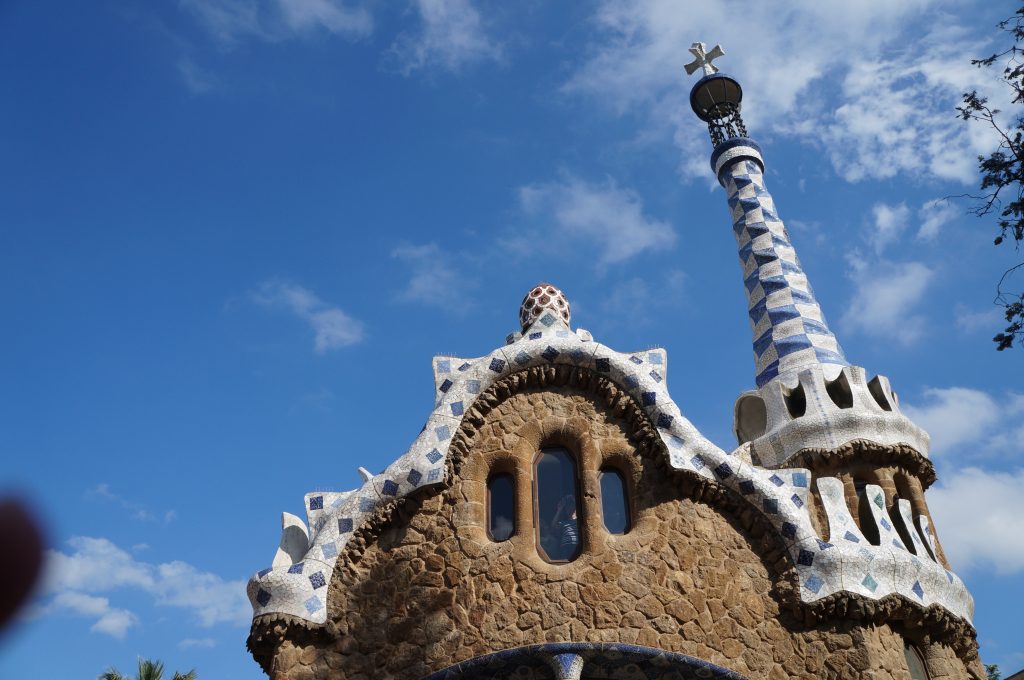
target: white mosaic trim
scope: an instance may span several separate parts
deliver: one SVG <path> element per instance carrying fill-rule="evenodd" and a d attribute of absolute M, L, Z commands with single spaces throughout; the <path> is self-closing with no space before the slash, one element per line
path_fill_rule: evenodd
<path fill-rule="evenodd" d="M 848 545 L 820 540 L 813 528 L 807 507 L 811 473 L 804 469 L 769 469 L 752 465 L 743 445 L 729 454 L 706 439 L 683 415 L 667 391 L 667 355 L 662 348 L 622 354 L 594 341 L 585 330 L 574 331 L 552 315 L 544 315 L 524 332 L 511 335 L 508 344 L 479 359 L 434 358 L 436 404 L 422 432 L 404 455 L 356 490 L 342 493 L 316 492 L 305 496 L 310 544 L 301 561 L 282 565 L 279 551 L 275 566 L 251 577 L 247 590 L 255 616 L 271 613 L 290 614 L 317 624 L 326 622 L 326 595 L 335 562 L 351 536 L 379 504 L 399 498 L 422 486 L 442 483 L 449 444 L 475 399 L 499 379 L 536 365 L 563 364 L 585 367 L 609 378 L 640 404 L 665 443 L 672 467 L 698 474 L 732 488 L 765 516 L 787 545 L 799 573 L 802 599 L 808 603 L 842 590 L 876 598 L 897 592 L 925 606 L 934 603 L 969 621 L 974 605 L 962 582 L 926 556 L 924 560 L 893 544 L 900 539 L 895 530 L 881 546 L 870 546 L 851 519 L 841 496 L 841 482 L 827 478 L 818 480 L 833 536 L 847 530 L 857 538 Z M 834 447 L 836 424 L 817 425 L 831 429 L 823 446 Z M 801 373 L 809 391 L 817 388 L 813 371 Z M 874 589 L 864 585 L 865 574 L 873 576 Z M 763 392 L 781 383 L 774 380 Z M 884 530 L 882 515 L 875 519 Z"/>
<path fill-rule="evenodd" d="M 929 435 L 903 414 L 887 380 L 880 376 L 879 383 L 891 410 L 884 410 L 870 393 L 864 369 L 858 366 L 815 365 L 804 369 L 793 377 L 773 380 L 758 390 L 747 392 L 737 400 L 737 408 L 743 399 L 753 396 L 762 399 L 767 413 L 767 426 L 764 432 L 750 442 L 753 458 L 766 467 L 784 466 L 792 456 L 807 448 L 836 449 L 854 440 L 863 439 L 887 446 L 905 444 L 927 457 L 929 450 Z M 852 393 L 852 407 L 840 408 L 827 393 L 826 381 L 838 379 L 840 374 L 844 375 Z M 786 395 L 792 393 L 798 385 L 803 389 L 806 406 L 803 416 L 793 417 L 786 404 Z M 738 431 L 738 411 L 733 430 Z"/>

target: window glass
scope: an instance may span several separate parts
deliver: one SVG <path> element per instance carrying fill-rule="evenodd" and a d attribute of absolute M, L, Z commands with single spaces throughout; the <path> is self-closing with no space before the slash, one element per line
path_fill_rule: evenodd
<path fill-rule="evenodd" d="M 912 680 L 929 680 L 929 678 L 922 656 L 915 646 L 905 641 L 904 646 L 905 655 Z"/>
<path fill-rule="evenodd" d="M 508 474 L 499 474 L 490 478 L 488 482 L 488 529 L 491 538 L 496 541 L 503 541 L 509 538 L 514 532 L 514 485 L 512 476 Z"/>
<path fill-rule="evenodd" d="M 626 493 L 625 488 L 625 480 L 617 470 L 611 469 L 603 469 L 600 474 L 602 513 L 605 528 L 612 534 L 624 534 L 628 532 L 630 527 Z"/>
<path fill-rule="evenodd" d="M 542 554 L 552 561 L 569 561 L 577 555 L 579 546 L 578 504 L 575 461 L 567 449 L 551 448 L 542 450 L 536 461 L 534 477 L 538 540 Z"/>

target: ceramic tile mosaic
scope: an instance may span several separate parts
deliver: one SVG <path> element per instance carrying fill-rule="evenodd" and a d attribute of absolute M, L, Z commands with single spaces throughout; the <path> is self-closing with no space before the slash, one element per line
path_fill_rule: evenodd
<path fill-rule="evenodd" d="M 759 388 L 776 377 L 793 375 L 802 368 L 819 364 L 848 365 L 836 338 L 830 331 L 771 197 L 765 186 L 762 163 L 744 158 L 719 169 L 718 176 L 727 193 L 748 299 L 748 311 L 754 336 L 753 346 L 756 366 L 756 383 Z M 757 146 L 750 142 L 752 152 Z"/>

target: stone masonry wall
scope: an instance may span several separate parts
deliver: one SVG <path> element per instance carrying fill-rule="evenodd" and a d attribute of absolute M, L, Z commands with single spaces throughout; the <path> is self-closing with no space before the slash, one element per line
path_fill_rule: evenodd
<path fill-rule="evenodd" d="M 618 407 L 575 389 L 564 387 L 515 393 L 493 408 L 468 442 L 469 453 L 456 461 L 450 486 L 427 491 L 367 544 L 338 562 L 328 598 L 329 623 L 323 632 L 278 626 L 279 641 L 264 664 L 274 680 L 310 680 L 314 678 L 417 678 L 462 660 L 503 649 L 548 641 L 612 641 L 656 647 L 705 659 L 753 678 L 908 678 L 901 636 L 886 625 L 873 626 L 853 621 L 807 623 L 782 605 L 789 566 L 773 535 L 752 528 L 729 513 L 686 496 L 687 480 L 658 462 L 657 452 L 637 454 L 634 435 Z M 532 504 L 532 461 L 537 450 L 546 445 L 563 445 L 575 453 L 581 469 L 581 555 L 569 564 L 550 564 L 539 557 L 535 545 Z M 494 471 L 512 472 L 516 486 L 516 532 L 510 540 L 495 544 L 486 535 L 486 479 Z M 610 536 L 601 524 L 598 470 L 613 465 L 628 479 L 633 527 L 625 536 Z M 977 658 L 971 662 L 971 675 L 951 649 L 918 641 L 934 678 L 983 678 Z"/>

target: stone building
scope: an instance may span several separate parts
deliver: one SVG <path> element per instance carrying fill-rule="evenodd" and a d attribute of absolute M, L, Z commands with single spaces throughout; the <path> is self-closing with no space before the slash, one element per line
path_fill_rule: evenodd
<path fill-rule="evenodd" d="M 705 70 L 690 94 L 695 113 L 708 124 L 714 146 L 711 165 L 726 192 L 748 296 L 757 388 L 740 395 L 734 406 L 735 448 L 724 450 L 701 435 L 668 394 L 666 353 L 659 349 L 620 353 L 572 326 L 568 301 L 556 287 L 543 283 L 527 293 L 519 312 L 520 329 L 486 357 L 434 357 L 436 406 L 406 454 L 350 492 L 306 494 L 306 520 L 284 513 L 282 541 L 271 566 L 252 577 L 247 590 L 255 612 L 248 647 L 271 680 L 335 678 L 772 678 L 984 678 L 971 621 L 973 600 L 946 560 L 927 507 L 925 491 L 935 480 L 926 434 L 905 416 L 887 379 L 848 362 L 820 309 L 764 182 L 764 159 L 740 119 L 741 86 L 709 63 L 721 53 L 695 43 L 688 71 Z"/>

